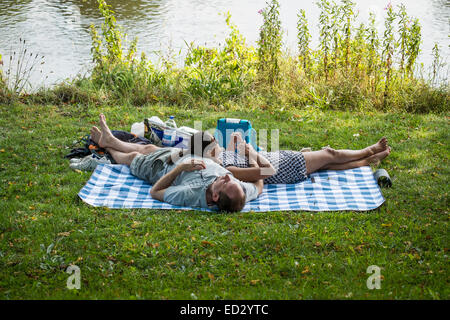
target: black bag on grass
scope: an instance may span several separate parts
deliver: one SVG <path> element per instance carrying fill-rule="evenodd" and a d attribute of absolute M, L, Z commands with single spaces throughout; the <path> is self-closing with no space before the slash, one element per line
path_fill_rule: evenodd
<path fill-rule="evenodd" d="M 63 157 L 68 159 L 75 158 L 81 158 L 91 154 L 96 154 L 99 158 L 103 156 L 107 157 L 112 163 L 116 163 L 115 162 L 111 155 L 104 149 L 98 146 L 90 137 L 90 135 L 87 135 L 82 138 L 76 143 L 73 145 L 80 144 L 83 146 L 76 148 L 72 149 L 70 153 Z M 118 130 L 111 130 L 112 134 L 117 138 L 122 141 L 126 142 L 139 144 L 146 145 L 151 143 L 149 139 L 135 135 L 129 132 Z"/>

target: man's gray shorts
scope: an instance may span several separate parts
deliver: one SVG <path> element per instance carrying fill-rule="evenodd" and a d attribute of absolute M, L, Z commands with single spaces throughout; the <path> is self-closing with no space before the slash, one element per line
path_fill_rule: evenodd
<path fill-rule="evenodd" d="M 141 179 L 153 184 L 161 178 L 165 172 L 168 166 L 167 161 L 170 157 L 173 152 L 174 152 L 174 148 L 162 148 L 158 150 L 147 155 L 139 155 L 134 158 L 130 165 L 130 170 L 131 174 Z"/>

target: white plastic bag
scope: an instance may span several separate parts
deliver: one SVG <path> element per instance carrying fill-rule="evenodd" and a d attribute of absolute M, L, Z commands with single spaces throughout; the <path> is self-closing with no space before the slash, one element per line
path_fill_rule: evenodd
<path fill-rule="evenodd" d="M 137 123 L 133 123 L 131 127 L 131 133 L 132 133 L 140 137 L 144 137 L 145 131 L 145 127 L 144 122 L 135 122 Z"/>

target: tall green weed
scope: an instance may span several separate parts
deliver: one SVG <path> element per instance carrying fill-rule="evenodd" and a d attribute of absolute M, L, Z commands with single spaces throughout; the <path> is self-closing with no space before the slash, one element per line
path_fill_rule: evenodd
<path fill-rule="evenodd" d="M 213 103 L 225 99 L 231 99 L 241 94 L 256 75 L 256 68 L 257 58 L 255 49 L 247 45 L 245 39 L 240 33 L 236 26 L 231 23 L 231 16 L 228 12 L 226 15 L 226 23 L 230 30 L 230 34 L 225 40 L 225 44 L 223 48 L 206 48 L 208 47 L 190 45 L 188 53 L 185 60 L 185 68 L 184 72 L 187 84 L 187 91 L 194 96 L 210 99 Z"/>
<path fill-rule="evenodd" d="M 272 0 L 267 2 L 267 7 L 258 11 L 263 16 L 263 23 L 260 28 L 258 44 L 258 70 L 262 76 L 261 79 L 267 79 L 268 83 L 272 85 L 276 84 L 279 79 L 280 66 L 279 68 L 281 54 L 282 38 L 281 21 L 279 16 L 280 5 L 277 0 Z"/>

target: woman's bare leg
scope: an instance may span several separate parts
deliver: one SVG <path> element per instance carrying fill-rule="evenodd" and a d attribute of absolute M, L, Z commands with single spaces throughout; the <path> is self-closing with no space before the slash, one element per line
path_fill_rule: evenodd
<path fill-rule="evenodd" d="M 93 126 L 91 129 L 91 139 L 98 144 L 101 148 L 108 148 L 117 150 L 117 151 L 125 153 L 138 152 L 142 154 L 148 154 L 157 150 L 161 148 L 151 144 L 147 145 L 143 145 L 132 143 L 128 143 L 120 140 L 115 137 L 114 136 L 108 126 L 107 127 L 105 116 L 102 114 L 100 114 L 100 118 L 99 125 L 100 123 L 101 132 L 97 127 Z"/>
<path fill-rule="evenodd" d="M 341 164 L 358 160 L 366 158 L 383 151 L 387 149 L 387 140 L 384 136 L 378 142 L 373 145 L 361 150 L 335 150 L 328 147 L 323 149 L 319 151 L 314 151 L 303 153 L 306 163 L 307 175 L 331 164 Z"/>
<path fill-rule="evenodd" d="M 382 151 L 386 149 L 388 145 L 386 137 L 382 137 L 378 142 L 372 145 L 360 150 L 352 150 L 344 149 L 336 150 L 329 147 L 325 147 L 324 149 L 329 151 L 334 154 L 336 159 L 335 163 L 343 163 L 352 161 L 362 159 L 375 154 Z"/>
<path fill-rule="evenodd" d="M 391 149 L 389 146 L 387 149 L 371 156 L 358 160 L 340 164 L 332 164 L 326 165 L 319 170 L 343 170 L 357 168 L 362 166 L 375 165 L 385 158 L 390 154 Z"/>

